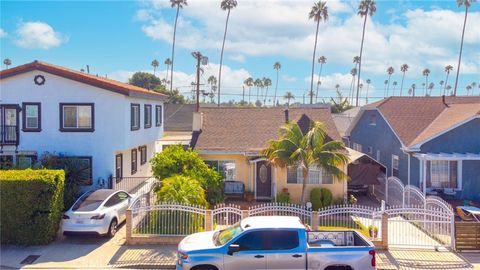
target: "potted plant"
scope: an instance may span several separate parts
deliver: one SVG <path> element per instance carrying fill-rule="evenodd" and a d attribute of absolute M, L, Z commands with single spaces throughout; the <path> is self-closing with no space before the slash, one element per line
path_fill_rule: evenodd
<path fill-rule="evenodd" d="M 250 191 L 246 191 L 245 194 L 245 200 L 248 202 L 252 202 L 254 199 L 254 192 Z"/>
<path fill-rule="evenodd" d="M 369 234 L 371 238 L 377 238 L 378 232 L 378 227 L 371 225 L 368 228 Z"/>

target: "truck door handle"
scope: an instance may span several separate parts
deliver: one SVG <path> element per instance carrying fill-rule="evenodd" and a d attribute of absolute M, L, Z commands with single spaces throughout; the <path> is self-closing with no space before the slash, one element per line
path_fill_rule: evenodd
<path fill-rule="evenodd" d="M 258 258 L 264 258 L 264 256 L 262 255 L 256 255 L 253 257 Z"/>
<path fill-rule="evenodd" d="M 292 256 L 292 257 L 297 258 L 299 258 L 303 256 L 299 254 L 295 254 L 293 255 Z"/>

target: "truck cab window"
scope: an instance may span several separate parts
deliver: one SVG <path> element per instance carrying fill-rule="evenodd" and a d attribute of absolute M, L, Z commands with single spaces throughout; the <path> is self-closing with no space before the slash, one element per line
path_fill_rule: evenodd
<path fill-rule="evenodd" d="M 240 237 L 236 242 L 235 240 L 235 244 L 239 245 L 241 251 L 242 251 L 263 250 L 265 241 L 264 240 L 264 233 L 260 231 L 254 231 L 256 232 L 252 232 L 245 234 L 246 235 Z"/>
<path fill-rule="evenodd" d="M 266 237 L 268 240 L 267 250 L 290 250 L 299 247 L 299 238 L 298 233 L 297 231 L 275 230 L 273 231 L 269 231 L 265 232 Z"/>

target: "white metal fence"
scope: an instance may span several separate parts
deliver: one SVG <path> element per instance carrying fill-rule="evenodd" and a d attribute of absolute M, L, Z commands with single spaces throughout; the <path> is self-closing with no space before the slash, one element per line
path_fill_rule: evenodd
<path fill-rule="evenodd" d="M 223 204 L 218 204 L 212 211 L 212 221 L 213 227 L 214 229 L 226 226 L 232 225 L 238 222 L 242 219 L 242 211 L 238 205 L 231 204 L 227 205 Z"/>
<path fill-rule="evenodd" d="M 312 210 L 306 207 L 300 205 L 281 203 L 267 203 L 265 204 L 255 205 L 250 207 L 248 212 L 249 216 L 297 216 L 301 219 L 304 224 L 312 225 Z"/>

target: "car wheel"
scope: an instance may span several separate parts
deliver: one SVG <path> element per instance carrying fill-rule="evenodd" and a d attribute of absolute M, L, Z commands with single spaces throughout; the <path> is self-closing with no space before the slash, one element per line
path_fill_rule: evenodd
<path fill-rule="evenodd" d="M 109 230 L 108 231 L 107 236 L 111 238 L 114 237 L 117 231 L 117 226 L 118 224 L 116 219 L 113 219 L 110 224 L 109 226 Z"/>

